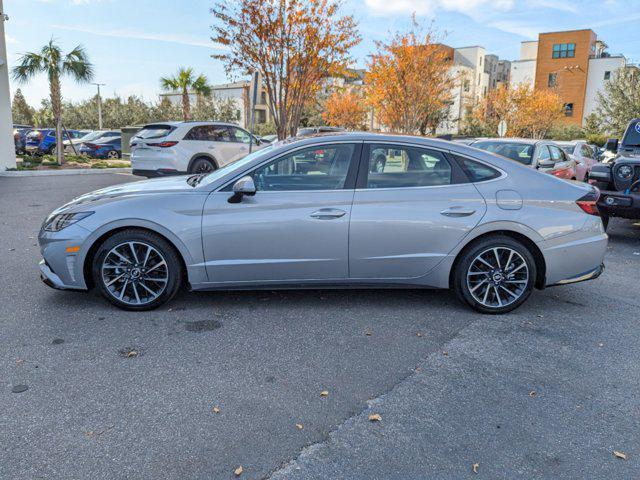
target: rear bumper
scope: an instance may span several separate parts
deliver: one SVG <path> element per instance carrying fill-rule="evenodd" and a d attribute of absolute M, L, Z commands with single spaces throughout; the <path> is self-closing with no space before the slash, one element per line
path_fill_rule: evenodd
<path fill-rule="evenodd" d="M 601 195 L 597 204 L 598 208 L 602 215 L 610 217 L 618 217 L 630 219 L 636 219 L 640 218 L 640 193 L 632 193 L 626 194 L 622 192 L 608 191 L 601 191 Z"/>
<path fill-rule="evenodd" d="M 575 283 L 596 279 L 604 272 L 605 266 L 606 265 L 602 264 L 600 266 L 592 270 L 586 272 L 577 276 L 562 280 L 556 283 L 548 286 L 554 286 L 570 284 Z"/>

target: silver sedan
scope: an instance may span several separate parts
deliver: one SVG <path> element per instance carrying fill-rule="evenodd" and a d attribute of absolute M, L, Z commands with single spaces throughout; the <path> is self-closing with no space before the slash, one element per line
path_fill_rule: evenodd
<path fill-rule="evenodd" d="M 208 174 L 155 179 L 112 187 L 86 194 L 55 210 L 45 221 L 38 237 L 43 258 L 40 264 L 41 278 L 53 288 L 75 290 L 98 289 L 113 305 L 130 310 L 150 310 L 170 300 L 185 283 L 193 290 L 388 287 L 452 288 L 461 300 L 481 313 L 503 313 L 519 307 L 535 289 L 596 278 L 602 271 L 607 239 L 596 205 L 598 190 L 588 185 L 568 182 L 540 173 L 505 158 L 463 145 L 431 139 L 369 134 L 338 134 L 276 144 Z"/>

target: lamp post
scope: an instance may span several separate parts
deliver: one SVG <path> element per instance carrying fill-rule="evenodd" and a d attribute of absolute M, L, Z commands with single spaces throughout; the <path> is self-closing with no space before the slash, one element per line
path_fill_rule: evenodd
<path fill-rule="evenodd" d="M 97 86 L 97 90 L 98 112 L 98 124 L 99 130 L 102 130 L 103 126 L 102 118 L 101 101 L 100 87 L 107 85 L 105 84 L 97 83 L 93 83 L 91 84 Z"/>
<path fill-rule="evenodd" d="M 8 20 L 8 16 L 4 13 L 2 0 L 0 0 L 0 170 L 16 167 L 15 148 L 13 134 L 12 117 L 9 82 L 4 23 Z"/>

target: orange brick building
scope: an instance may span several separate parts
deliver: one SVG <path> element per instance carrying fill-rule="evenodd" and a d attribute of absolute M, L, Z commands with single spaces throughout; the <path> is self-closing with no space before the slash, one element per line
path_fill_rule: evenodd
<path fill-rule="evenodd" d="M 595 57 L 597 44 L 597 36 L 591 29 L 547 33 L 539 34 L 535 80 L 535 89 L 555 89 L 562 99 L 565 105 L 565 112 L 564 123 L 581 125 L 583 116 L 590 58 Z"/>

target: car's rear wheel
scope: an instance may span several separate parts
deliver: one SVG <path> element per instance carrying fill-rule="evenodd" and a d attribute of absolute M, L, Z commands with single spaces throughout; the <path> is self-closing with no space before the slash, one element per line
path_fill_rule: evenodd
<path fill-rule="evenodd" d="M 527 300 L 535 285 L 536 274 L 536 266 L 534 257 L 526 246 L 513 238 L 500 235 L 496 235 L 481 239 L 464 250 L 455 266 L 453 282 L 454 289 L 458 297 L 478 312 L 489 314 L 500 314 L 514 310 Z"/>
<path fill-rule="evenodd" d="M 188 173 L 195 174 L 204 174 L 209 173 L 217 169 L 214 162 L 209 159 L 204 157 L 201 157 L 194 160 L 192 164 Z"/>
<path fill-rule="evenodd" d="M 106 299 L 120 308 L 127 310 L 150 310 L 156 308 L 174 297 L 182 284 L 183 278 L 182 265 L 178 254 L 172 245 L 160 236 L 152 232 L 133 229 L 129 229 L 116 233 L 103 242 L 98 249 L 92 263 L 92 272 L 94 283 Z"/>
<path fill-rule="evenodd" d="M 110 159 L 116 159 L 120 158 L 120 154 L 115 150 L 110 150 L 107 154 L 107 158 Z"/>

